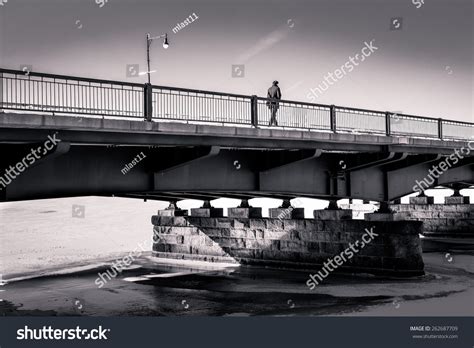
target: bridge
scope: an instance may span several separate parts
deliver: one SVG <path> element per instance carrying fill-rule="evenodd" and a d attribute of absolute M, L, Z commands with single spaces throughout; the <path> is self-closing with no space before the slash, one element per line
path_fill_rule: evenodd
<path fill-rule="evenodd" d="M 0 169 L 0 202 L 62 197 L 100 195 L 171 201 L 170 208 L 152 217 L 155 235 L 153 250 L 156 257 L 244 263 L 262 265 L 311 268 L 322 265 L 362 237 L 363 230 L 383 235 L 342 267 L 351 271 L 413 275 L 424 274 L 419 235 L 423 230 L 421 220 L 436 233 L 455 233 L 463 236 L 472 235 L 472 206 L 462 196 L 447 197 L 446 205 L 429 206 L 430 200 L 422 195 L 412 202 L 422 207 L 390 204 L 399 197 L 440 185 L 458 190 L 474 184 L 474 124 L 412 115 L 284 100 L 277 101 L 259 97 L 179 88 L 0 69 Z M 342 198 L 355 198 L 381 202 L 379 212 L 366 217 L 366 221 L 354 221 L 350 210 L 338 210 L 336 201 Z M 297 197 L 310 197 L 331 200 L 327 210 L 314 212 L 315 219 L 304 219 L 304 209 L 291 207 L 289 200 Z M 248 206 L 247 200 L 255 197 L 271 197 L 285 200 L 281 208 L 270 209 L 270 218 L 262 219 L 261 209 Z M 230 209 L 226 218 L 221 209 L 212 207 L 208 201 L 223 197 L 242 199 L 241 207 Z M 173 203 L 183 199 L 205 200 L 203 208 L 191 210 L 191 217 Z M 271 114 L 266 102 L 278 102 L 278 126 L 268 126 Z M 423 211 L 422 215 L 395 218 L 390 207 L 402 212 Z M 312 281 L 322 280 L 322 275 L 315 274 Z"/>
<path fill-rule="evenodd" d="M 0 147 L 3 155 L 1 159 L 0 201 L 7 201 L 89 195 L 119 196 L 163 200 L 195 199 L 210 200 L 222 197 L 245 199 L 257 197 L 271 197 L 285 199 L 308 197 L 327 199 L 354 198 L 384 202 L 388 202 L 413 192 L 414 185 L 424 179 L 432 167 L 440 165 L 451 157 L 451 162 L 429 186 L 441 185 L 460 189 L 474 184 L 472 141 L 474 124 L 435 118 L 331 105 L 279 100 L 278 126 L 268 126 L 271 112 L 267 106 L 268 99 L 262 97 L 124 82 L 0 69 Z M 29 165 L 25 159 L 31 149 L 42 146 L 53 134 L 61 141 Z M 18 169 L 14 173 L 5 171 L 11 166 Z M 23 163 L 26 169 L 19 168 L 17 163 Z"/>

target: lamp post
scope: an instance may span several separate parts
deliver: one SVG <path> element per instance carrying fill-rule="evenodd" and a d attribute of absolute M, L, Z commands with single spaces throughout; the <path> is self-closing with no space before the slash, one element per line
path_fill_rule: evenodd
<path fill-rule="evenodd" d="M 153 40 L 157 39 L 164 38 L 163 44 L 163 48 L 166 49 L 169 47 L 168 36 L 167 38 L 167 33 L 157 36 L 151 37 L 150 33 L 147 33 L 146 37 L 147 45 L 147 72 L 146 72 L 148 76 L 148 84 L 151 84 L 150 73 L 151 75 L 150 66 L 150 47 L 153 41 Z"/>

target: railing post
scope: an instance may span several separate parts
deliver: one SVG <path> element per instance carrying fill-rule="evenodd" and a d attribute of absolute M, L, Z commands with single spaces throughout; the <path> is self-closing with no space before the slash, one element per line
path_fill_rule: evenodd
<path fill-rule="evenodd" d="M 385 115 L 385 122 L 386 134 L 387 136 L 391 136 L 391 114 L 390 112 L 386 112 Z"/>
<path fill-rule="evenodd" d="M 3 72 L 0 72 L 0 110 L 3 110 L 3 80 Z"/>
<path fill-rule="evenodd" d="M 151 122 L 152 120 L 153 111 L 152 94 L 152 85 L 148 83 L 147 82 L 144 86 L 144 119 L 147 121 Z"/>
<path fill-rule="evenodd" d="M 336 109 L 335 105 L 331 105 L 330 108 L 330 128 L 335 134 L 336 132 Z"/>
<path fill-rule="evenodd" d="M 438 120 L 438 135 L 439 139 L 443 139 L 443 120 L 444 119 L 440 118 Z"/>
<path fill-rule="evenodd" d="M 256 128 L 258 128 L 258 100 L 256 95 L 252 95 L 251 98 L 251 124 Z"/>

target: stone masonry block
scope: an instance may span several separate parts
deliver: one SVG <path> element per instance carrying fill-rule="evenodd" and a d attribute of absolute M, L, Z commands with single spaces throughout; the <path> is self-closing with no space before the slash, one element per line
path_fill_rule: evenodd
<path fill-rule="evenodd" d="M 291 251 L 304 252 L 308 251 L 307 246 L 307 244 L 297 241 L 280 241 L 280 250 L 285 251 Z"/>
<path fill-rule="evenodd" d="M 189 235 L 187 236 L 183 236 L 184 238 L 184 244 L 192 246 L 201 246 L 206 245 L 206 239 L 210 239 L 210 238 L 204 235 L 200 236 L 201 235 Z"/>
<path fill-rule="evenodd" d="M 352 219 L 352 210 L 350 209 L 343 209 L 339 210 L 314 210 L 313 215 L 316 220 L 348 220 Z"/>
<path fill-rule="evenodd" d="M 230 229 L 230 237 L 233 238 L 244 238 L 244 239 L 248 238 L 255 239 L 255 235 L 254 235 L 253 231 L 246 229 Z"/>
<path fill-rule="evenodd" d="M 268 230 L 276 231 L 284 229 L 283 228 L 283 223 L 281 220 L 277 219 L 265 219 L 266 227 Z"/>
<path fill-rule="evenodd" d="M 253 229 L 266 229 L 266 223 L 264 219 L 252 219 L 248 222 L 250 223 L 250 228 Z"/>
<path fill-rule="evenodd" d="M 293 208 L 291 207 L 287 208 L 269 208 L 269 217 L 272 219 L 277 219 L 281 220 L 286 219 L 291 219 L 292 217 L 292 212 Z"/>
<path fill-rule="evenodd" d="M 170 226 L 188 226 L 188 223 L 185 217 L 164 216 L 153 215 L 151 221 L 153 225 Z"/>
<path fill-rule="evenodd" d="M 230 237 L 231 231 L 231 229 L 227 228 L 202 228 L 201 231 L 203 234 L 212 238 L 215 237 Z"/>
<path fill-rule="evenodd" d="M 324 222 L 313 219 L 306 219 L 305 222 L 305 229 L 313 231 L 322 231 L 324 227 Z"/>
<path fill-rule="evenodd" d="M 304 208 L 295 208 L 291 207 L 289 208 L 270 208 L 269 211 L 269 217 L 281 220 L 286 219 L 304 219 Z"/>
<path fill-rule="evenodd" d="M 163 231 L 165 232 L 160 232 L 158 233 L 163 233 L 181 235 L 199 235 L 199 229 L 195 227 L 181 226 L 169 227 L 171 226 L 166 226 L 164 227 L 158 227 L 160 228 L 156 231 Z"/>
<path fill-rule="evenodd" d="M 236 248 L 245 248 L 248 241 L 249 240 L 247 240 L 243 238 L 230 238 L 222 237 L 220 238 L 216 238 L 215 241 L 220 247 L 225 247 L 233 249 Z"/>
<path fill-rule="evenodd" d="M 393 204 L 389 206 L 391 207 L 390 208 L 395 211 L 398 212 L 413 211 L 415 208 L 416 207 L 412 204 Z"/>
<path fill-rule="evenodd" d="M 268 240 L 252 240 L 248 239 L 246 240 L 245 241 L 245 247 L 249 249 L 258 249 L 263 250 L 267 249 L 274 250 L 279 250 L 279 245 L 280 241 Z"/>
<path fill-rule="evenodd" d="M 197 221 L 197 226 L 208 228 L 206 227 L 223 227 L 221 226 L 217 226 L 217 220 L 219 219 L 213 218 L 193 218 L 193 220 Z M 188 219 L 191 225 L 192 225 L 191 221 L 192 220 Z"/>
<path fill-rule="evenodd" d="M 294 208 L 292 211 L 292 219 L 305 219 L 305 209 L 303 208 Z"/>
<path fill-rule="evenodd" d="M 158 210 L 157 213 L 158 216 L 186 216 L 188 215 L 188 211 L 187 210 L 177 209 L 165 209 L 163 210 Z"/>
<path fill-rule="evenodd" d="M 250 227 L 250 223 L 248 219 L 237 219 L 237 218 L 232 220 L 232 227 L 235 228 L 239 229 L 240 228 L 248 228 Z"/>
<path fill-rule="evenodd" d="M 172 244 L 167 246 L 169 247 L 169 252 L 174 253 L 183 253 L 187 254 L 190 253 L 192 247 L 188 245 L 184 245 Z"/>
<path fill-rule="evenodd" d="M 299 234 L 300 238 L 302 241 L 313 242 L 324 241 L 324 234 L 320 231 L 310 231 L 306 230 L 304 231 L 300 231 Z"/>
<path fill-rule="evenodd" d="M 223 218 L 219 218 L 213 219 L 215 222 L 215 226 L 219 228 L 232 228 L 233 226 L 232 222 L 233 223 L 232 219 L 221 217 Z"/>
<path fill-rule="evenodd" d="M 469 204 L 470 202 L 470 197 L 468 196 L 461 196 L 455 197 L 451 196 L 449 197 L 445 197 L 445 204 Z"/>
<path fill-rule="evenodd" d="M 403 221 L 408 219 L 407 214 L 403 213 L 368 213 L 370 214 L 365 214 L 365 220 L 368 221 Z"/>
<path fill-rule="evenodd" d="M 418 197 L 410 197 L 409 200 L 410 204 L 416 204 L 423 205 L 434 204 L 434 197 L 420 197 L 416 196 Z"/>
<path fill-rule="evenodd" d="M 305 221 L 303 220 L 295 220 L 291 219 L 293 220 L 282 220 L 284 230 L 292 230 L 290 229 L 303 230 L 305 227 Z"/>
<path fill-rule="evenodd" d="M 274 239 L 276 240 L 289 239 L 288 234 L 289 236 L 289 233 L 285 231 L 281 230 L 282 231 L 265 230 L 264 233 L 264 239 Z"/>
<path fill-rule="evenodd" d="M 228 211 L 228 217 L 231 218 L 261 218 L 262 216 L 262 208 L 256 208 L 250 207 L 252 208 L 229 208 Z"/>
<path fill-rule="evenodd" d="M 223 208 L 192 208 L 191 211 L 191 216 L 202 217 L 223 217 Z"/>

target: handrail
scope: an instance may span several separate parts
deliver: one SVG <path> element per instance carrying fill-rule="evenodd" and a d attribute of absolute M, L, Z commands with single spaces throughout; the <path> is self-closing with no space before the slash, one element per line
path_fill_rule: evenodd
<path fill-rule="evenodd" d="M 326 108 L 330 108 L 331 106 L 332 105 L 321 104 L 304 102 L 298 101 L 294 101 L 282 99 L 278 99 L 261 97 L 257 97 L 258 100 L 263 101 L 277 101 L 280 103 L 296 104 L 301 105 L 321 107 Z"/>
<path fill-rule="evenodd" d="M 180 92 L 192 93 L 209 94 L 223 96 L 235 97 L 237 98 L 250 99 L 251 97 L 252 96 L 245 95 L 235 94 L 220 92 L 204 90 L 191 89 L 187 88 L 174 87 L 168 86 L 152 85 L 151 87 L 154 89 L 159 89 L 170 90 Z"/>
<path fill-rule="evenodd" d="M 124 85 L 134 87 L 143 87 L 143 84 L 137 83 L 132 83 L 120 81 L 110 80 L 106 80 L 90 78 L 86 78 L 74 76 L 61 75 L 45 73 L 32 72 L 28 72 L 28 76 L 24 71 L 7 69 L 0 68 L 0 74 L 4 73 L 8 73 L 18 75 L 22 75 L 26 77 L 33 76 L 57 79 L 88 82 L 106 84 Z"/>

